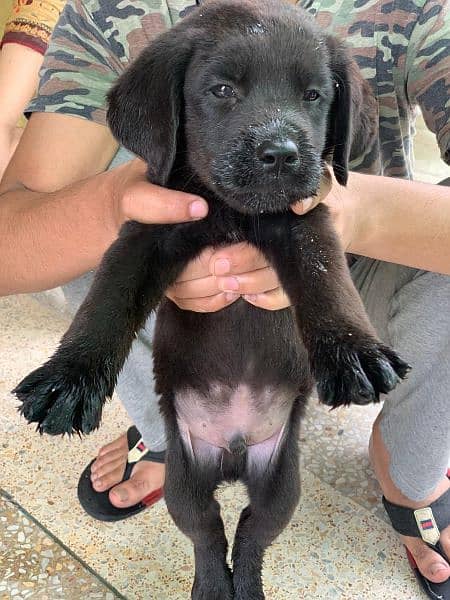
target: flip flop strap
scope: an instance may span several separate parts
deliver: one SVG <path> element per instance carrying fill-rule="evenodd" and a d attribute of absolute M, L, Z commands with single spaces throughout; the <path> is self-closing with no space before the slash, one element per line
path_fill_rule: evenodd
<path fill-rule="evenodd" d="M 432 546 L 437 546 L 440 538 L 440 531 L 450 524 L 450 489 L 428 506 L 417 510 L 397 505 L 389 501 L 383 496 L 382 501 L 393 527 L 398 533 L 408 536 L 420 537 L 428 544 Z"/>
<path fill-rule="evenodd" d="M 165 451 L 155 452 L 146 447 L 140 434 L 136 427 L 132 425 L 127 432 L 127 437 L 129 450 L 123 478 L 124 481 L 130 478 L 132 469 L 136 463 L 142 460 L 159 463 L 161 464 L 165 462 Z"/>

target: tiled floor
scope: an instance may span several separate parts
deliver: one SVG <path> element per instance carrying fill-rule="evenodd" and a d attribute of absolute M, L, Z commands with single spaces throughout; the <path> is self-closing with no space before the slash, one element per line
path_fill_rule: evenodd
<path fill-rule="evenodd" d="M 68 322 L 28 296 L 0 299 L 0 465 L 0 599 L 27 598 L 62 600 L 126 598 L 132 600 L 180 600 L 188 598 L 192 575 L 193 556 L 190 544 L 173 525 L 162 502 L 139 516 L 116 525 L 95 522 L 84 514 L 75 498 L 79 473 L 101 444 L 112 439 L 127 427 L 128 420 L 117 399 L 108 405 L 101 430 L 82 440 L 40 437 L 17 414 L 14 400 L 8 392 L 19 379 L 50 356 Z M 422 597 L 410 572 L 401 547 L 386 521 L 380 506 L 379 491 L 368 463 L 367 441 L 378 407 L 348 409 L 331 413 L 311 401 L 301 434 L 303 496 L 290 525 L 267 553 L 264 571 L 265 588 L 268 600 L 418 600 Z M 241 486 L 227 486 L 219 493 L 228 536 L 232 536 L 237 516 L 246 499 Z M 419 179 L 436 181 L 448 174 L 450 170 L 430 163 L 430 140 L 421 134 Z"/>

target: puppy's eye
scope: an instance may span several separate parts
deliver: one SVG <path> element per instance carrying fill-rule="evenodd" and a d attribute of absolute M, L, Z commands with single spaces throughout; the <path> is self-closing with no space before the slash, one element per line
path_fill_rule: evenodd
<path fill-rule="evenodd" d="M 220 85 L 213 86 L 210 90 L 213 94 L 215 96 L 218 98 L 230 98 L 235 96 L 235 92 L 233 88 L 229 85 L 219 84 Z"/>
<path fill-rule="evenodd" d="M 309 89 L 304 92 L 303 98 L 304 100 L 309 102 L 313 102 L 320 98 L 320 95 L 318 91 L 314 89 Z"/>

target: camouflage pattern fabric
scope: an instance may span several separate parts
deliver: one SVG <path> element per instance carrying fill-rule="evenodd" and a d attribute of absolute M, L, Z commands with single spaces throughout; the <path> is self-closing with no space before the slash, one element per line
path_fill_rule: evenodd
<path fill-rule="evenodd" d="M 345 40 L 378 99 L 380 131 L 379 140 L 350 166 L 355 170 L 412 179 L 412 139 L 414 132 L 414 116 L 417 105 L 422 109 L 427 126 L 435 133 L 444 160 L 450 165 L 450 0 L 304 0 L 298 3 L 313 14 L 324 28 Z M 195 0 L 69 0 L 52 37 L 43 65 L 38 95 L 29 108 L 30 112 L 38 111 L 65 113 L 105 124 L 105 95 L 116 78 L 150 41 L 196 8 Z"/>

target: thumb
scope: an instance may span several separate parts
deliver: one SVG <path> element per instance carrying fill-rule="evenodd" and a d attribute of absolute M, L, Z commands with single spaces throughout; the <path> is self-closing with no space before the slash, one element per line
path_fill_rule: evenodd
<path fill-rule="evenodd" d="M 326 198 L 332 187 L 332 177 L 327 167 L 325 168 L 322 175 L 318 191 L 311 197 L 300 200 L 290 206 L 293 212 L 299 215 L 305 214 L 311 210 Z"/>
<path fill-rule="evenodd" d="M 203 219 L 208 213 L 208 206 L 205 200 L 198 196 L 157 186 L 141 180 L 129 187 L 122 197 L 122 211 L 126 218 L 149 224 L 169 224 Z"/>

